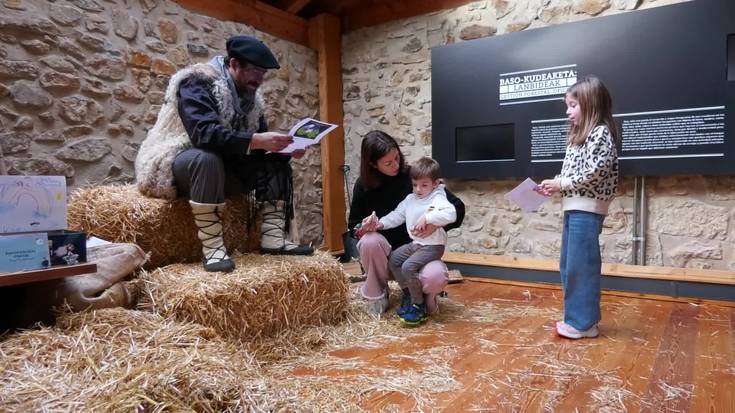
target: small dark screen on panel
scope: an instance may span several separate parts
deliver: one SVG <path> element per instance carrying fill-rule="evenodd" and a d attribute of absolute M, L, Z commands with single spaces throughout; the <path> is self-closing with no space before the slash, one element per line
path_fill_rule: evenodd
<path fill-rule="evenodd" d="M 465 161 L 483 161 L 512 160 L 514 157 L 514 124 L 503 124 L 499 125 L 490 125 L 456 128 L 456 161 L 460 162 Z"/>
<path fill-rule="evenodd" d="M 735 0 L 697 0 L 518 32 L 450 44 L 432 49 L 432 151 L 447 178 L 546 177 L 559 173 L 564 157 L 568 127 L 563 98 L 568 87 L 586 76 L 598 76 L 608 88 L 613 100 L 613 116 L 620 130 L 619 156 L 621 173 L 628 176 L 649 175 L 735 174 L 735 18 Z"/>

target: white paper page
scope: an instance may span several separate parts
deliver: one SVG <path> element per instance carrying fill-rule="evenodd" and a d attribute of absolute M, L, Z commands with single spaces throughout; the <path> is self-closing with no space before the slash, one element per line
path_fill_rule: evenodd
<path fill-rule="evenodd" d="M 112 242 L 92 236 L 87 239 L 86 244 L 86 248 L 90 248 L 102 245 L 111 244 L 111 243 Z"/>
<path fill-rule="evenodd" d="M 336 125 L 309 118 L 305 118 L 298 122 L 289 130 L 288 134 L 293 137 L 294 142 L 280 152 L 283 153 L 291 153 L 298 149 L 305 149 L 309 146 L 316 144 L 328 133 L 337 127 Z"/>
<path fill-rule="evenodd" d="M 551 197 L 537 193 L 536 189 L 538 185 L 530 178 L 526 178 L 523 182 L 509 192 L 505 194 L 505 198 L 521 208 L 525 212 L 533 212 Z"/>

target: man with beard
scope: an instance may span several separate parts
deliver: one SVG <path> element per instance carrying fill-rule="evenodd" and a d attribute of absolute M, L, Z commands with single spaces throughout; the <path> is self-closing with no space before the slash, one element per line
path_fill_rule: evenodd
<path fill-rule="evenodd" d="M 233 36 L 226 41 L 227 56 L 218 56 L 206 63 L 201 63 L 182 69 L 171 77 L 157 121 L 142 143 L 135 164 L 137 185 L 140 191 L 149 196 L 166 198 L 185 197 L 189 199 L 203 250 L 203 266 L 208 271 L 231 271 L 236 267 L 227 254 L 223 241 L 222 214 L 226 195 L 241 193 L 253 194 L 263 215 L 261 253 L 304 255 L 313 254 L 310 246 L 297 245 L 287 240 L 286 229 L 293 214 L 291 157 L 301 158 L 305 151 L 294 151 L 290 156 L 278 153 L 294 141 L 290 135 L 267 131 L 262 98 L 258 92 L 267 70 L 281 68 L 266 44 L 250 36 Z"/>

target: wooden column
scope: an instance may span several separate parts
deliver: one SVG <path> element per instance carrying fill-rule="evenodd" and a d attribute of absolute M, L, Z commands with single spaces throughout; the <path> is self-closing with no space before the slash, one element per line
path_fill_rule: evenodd
<path fill-rule="evenodd" d="M 309 44 L 318 52 L 320 120 L 340 125 L 320 142 L 321 151 L 323 202 L 323 231 L 325 247 L 332 252 L 337 252 L 343 250 L 341 235 L 346 229 L 344 182 L 342 167 L 344 163 L 344 143 L 341 60 L 341 22 L 336 16 L 322 14 L 309 20 Z"/>

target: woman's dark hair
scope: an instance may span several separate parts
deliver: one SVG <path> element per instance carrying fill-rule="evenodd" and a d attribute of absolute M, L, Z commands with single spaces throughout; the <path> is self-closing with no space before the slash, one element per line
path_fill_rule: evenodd
<path fill-rule="evenodd" d="M 367 133 L 362 141 L 361 148 L 360 173 L 359 179 L 363 186 L 368 189 L 373 189 L 380 186 L 385 176 L 377 168 L 377 161 L 394 149 L 398 151 L 399 159 L 399 173 L 405 170 L 405 162 L 404 157 L 395 139 L 386 133 L 378 130 L 374 130 Z"/>

